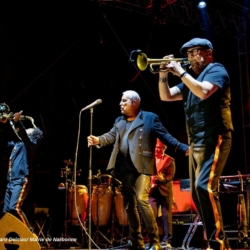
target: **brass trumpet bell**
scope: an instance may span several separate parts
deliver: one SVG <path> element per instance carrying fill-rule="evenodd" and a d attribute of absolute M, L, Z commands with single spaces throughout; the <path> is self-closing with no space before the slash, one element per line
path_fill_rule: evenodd
<path fill-rule="evenodd" d="M 150 67 L 150 71 L 154 74 L 164 71 L 166 71 L 164 68 L 162 69 L 161 70 L 160 65 L 167 64 L 171 62 L 172 61 L 176 61 L 181 63 L 181 66 L 185 69 L 188 65 L 189 67 L 190 63 L 187 58 L 181 58 L 157 59 L 148 58 L 144 52 L 143 54 L 141 50 L 133 50 L 130 55 L 129 62 L 134 62 L 136 61 L 132 59 L 133 54 L 136 53 L 137 55 L 136 63 L 139 70 L 142 71 L 146 70 L 149 65 Z M 158 65 L 158 69 L 154 68 Z"/>
<path fill-rule="evenodd" d="M 143 71 L 147 69 L 148 65 L 149 64 L 148 59 L 145 53 L 140 53 L 137 58 L 137 66 L 139 69 L 139 70 Z"/>

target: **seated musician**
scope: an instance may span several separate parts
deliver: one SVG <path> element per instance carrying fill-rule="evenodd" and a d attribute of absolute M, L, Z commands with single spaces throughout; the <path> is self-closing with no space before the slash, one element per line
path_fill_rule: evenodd
<path fill-rule="evenodd" d="M 151 187 L 150 192 L 149 201 L 153 209 L 155 217 L 157 217 L 159 207 L 161 206 L 162 219 L 163 225 L 163 236 L 161 244 L 162 248 L 163 247 L 171 248 L 171 242 L 173 230 L 172 229 L 172 214 L 173 192 L 173 185 L 172 181 L 174 177 L 175 173 L 175 163 L 174 159 L 164 153 L 167 147 L 158 139 L 155 148 L 155 160 L 157 168 L 157 175 L 151 177 Z"/>

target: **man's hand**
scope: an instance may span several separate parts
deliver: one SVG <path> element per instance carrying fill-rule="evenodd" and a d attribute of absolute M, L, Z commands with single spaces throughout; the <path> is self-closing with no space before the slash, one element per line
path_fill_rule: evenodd
<path fill-rule="evenodd" d="M 169 62 L 167 61 L 163 61 L 159 68 L 160 72 L 159 73 L 159 77 L 162 78 L 167 77 L 168 75 L 168 71 L 166 71 L 166 65 L 169 64 L 170 60 Z M 170 59 L 174 57 L 172 54 L 170 55 L 164 56 L 163 59 Z"/>
<path fill-rule="evenodd" d="M 99 138 L 95 136 L 91 135 L 87 137 L 88 144 L 88 148 L 89 147 L 93 145 L 97 145 L 101 142 L 99 142 Z"/>
<path fill-rule="evenodd" d="M 0 118 L 0 121 L 1 123 L 5 123 L 9 120 L 5 117 L 1 117 L 3 118 Z"/>
<path fill-rule="evenodd" d="M 14 120 L 13 118 L 14 122 L 20 121 L 19 120 L 20 118 L 22 113 L 23 113 L 22 109 L 20 112 L 14 114 Z"/>
<path fill-rule="evenodd" d="M 175 61 L 171 61 L 170 63 L 166 65 L 166 70 L 167 72 L 171 72 L 173 74 L 177 76 L 179 76 L 184 72 L 186 71 L 182 68 L 182 67 L 180 63 L 180 62 Z"/>
<path fill-rule="evenodd" d="M 162 173 L 159 173 L 159 174 L 155 176 L 155 181 L 163 182 L 165 179 Z"/>
<path fill-rule="evenodd" d="M 10 115 L 8 114 L 3 114 L 1 118 L 0 117 L 0 122 L 5 123 L 10 119 Z M 22 113 L 23 113 L 22 109 L 21 111 L 14 114 L 13 116 L 14 118 L 13 117 L 14 122 L 20 121 L 19 120 L 20 118 Z"/>

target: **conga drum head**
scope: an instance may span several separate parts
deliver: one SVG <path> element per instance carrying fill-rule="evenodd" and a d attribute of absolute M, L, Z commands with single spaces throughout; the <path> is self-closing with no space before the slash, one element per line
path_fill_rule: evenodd
<path fill-rule="evenodd" d="M 112 176 L 107 174 L 102 174 L 99 178 L 99 184 L 102 185 L 111 185 L 112 180 Z"/>

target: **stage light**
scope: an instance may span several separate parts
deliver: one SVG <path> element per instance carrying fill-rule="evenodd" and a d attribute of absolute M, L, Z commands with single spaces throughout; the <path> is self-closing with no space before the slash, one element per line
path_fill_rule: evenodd
<path fill-rule="evenodd" d="M 206 2 L 204 1 L 199 1 L 198 3 L 198 7 L 201 9 L 206 7 Z"/>

